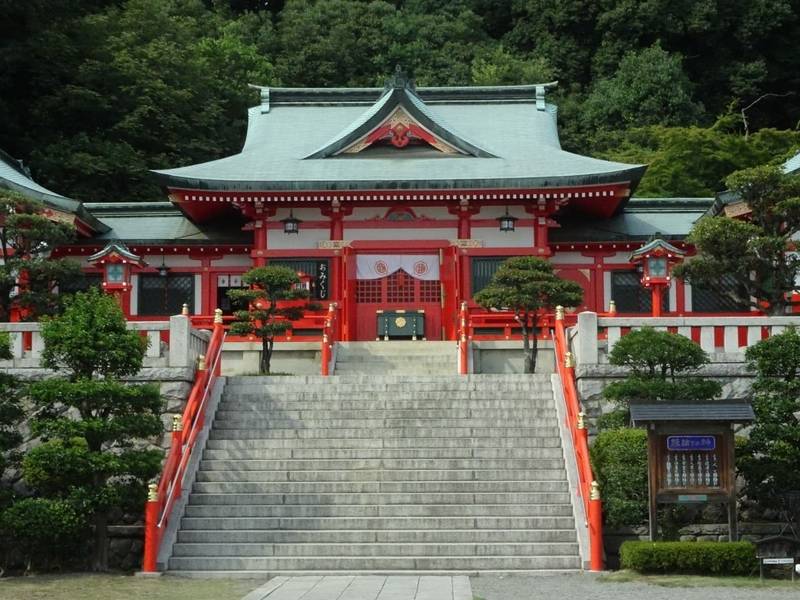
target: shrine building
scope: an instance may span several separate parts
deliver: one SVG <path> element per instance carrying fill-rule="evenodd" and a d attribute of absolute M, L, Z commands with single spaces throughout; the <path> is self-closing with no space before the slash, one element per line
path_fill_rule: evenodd
<path fill-rule="evenodd" d="M 650 313 L 651 294 L 640 285 L 641 274 L 630 260 L 631 253 L 656 236 L 691 254 L 684 240 L 695 220 L 720 209 L 714 198 L 633 198 L 646 167 L 602 160 L 565 151 L 559 143 L 556 107 L 545 98 L 554 84 L 484 87 L 419 87 L 398 73 L 382 88 L 337 89 L 260 88 L 261 103 L 250 109 L 246 138 L 241 153 L 204 163 L 154 171 L 169 200 L 162 202 L 79 203 L 39 187 L 8 156 L 2 159 L 1 183 L 42 199 L 53 212 L 76 223 L 79 240 L 55 252 L 82 260 L 90 285 L 117 286 L 128 318 L 152 320 L 178 313 L 185 303 L 193 316 L 211 315 L 218 306 L 231 313 L 227 291 L 242 286 L 241 275 L 254 265 L 281 264 L 296 270 L 313 297 L 325 306 L 336 301 L 342 312 L 342 340 L 373 340 L 380 336 L 380 311 L 405 311 L 419 316 L 419 336 L 431 340 L 455 339 L 458 308 L 463 302 L 476 309 L 473 299 L 506 257 L 526 255 L 548 258 L 561 276 L 578 282 L 584 288 L 584 302 L 576 310 L 606 311 L 612 298 L 620 315 Z M 739 312 L 728 300 L 674 279 L 663 299 L 664 314 Z M 289 336 L 319 336 L 319 328 L 298 326 Z M 502 333 L 488 324 L 478 333 L 490 337 Z M 108 269 L 110 255 L 126 266 Z"/>

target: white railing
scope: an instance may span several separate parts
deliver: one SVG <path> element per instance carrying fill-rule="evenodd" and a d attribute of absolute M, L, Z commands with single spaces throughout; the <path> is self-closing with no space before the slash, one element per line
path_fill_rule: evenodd
<path fill-rule="evenodd" d="M 198 356 L 206 353 L 211 335 L 211 331 L 193 329 L 188 316 L 179 315 L 171 317 L 168 321 L 128 321 L 127 328 L 141 333 L 149 339 L 146 354 L 149 363 L 172 367 L 187 367 L 196 365 Z M 18 362 L 27 358 L 21 366 L 37 366 L 44 348 L 40 324 L 35 322 L 0 323 L 0 332 L 6 332 L 10 334 L 13 359 Z"/>
<path fill-rule="evenodd" d="M 800 327 L 800 316 L 766 316 L 716 317 L 712 316 L 692 317 L 613 317 L 599 316 L 593 312 L 583 312 L 578 315 L 577 326 L 569 331 L 577 364 L 596 364 L 607 361 L 607 354 L 626 333 L 647 326 L 663 331 L 671 331 L 695 341 L 709 354 L 725 354 L 736 355 L 743 354 L 747 348 L 768 337 L 782 332 L 788 327 Z"/>

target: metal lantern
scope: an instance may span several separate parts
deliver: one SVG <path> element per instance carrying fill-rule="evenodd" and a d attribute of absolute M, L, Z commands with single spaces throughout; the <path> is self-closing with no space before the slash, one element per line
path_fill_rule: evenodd
<path fill-rule="evenodd" d="M 499 225 L 499 230 L 502 232 L 511 232 L 515 231 L 515 223 L 517 218 L 509 214 L 507 206 L 504 216 L 498 217 Z"/>
<path fill-rule="evenodd" d="M 299 226 L 301 221 L 293 216 L 293 213 L 290 209 L 290 213 L 289 217 L 282 220 L 283 225 L 285 234 L 299 234 Z"/>

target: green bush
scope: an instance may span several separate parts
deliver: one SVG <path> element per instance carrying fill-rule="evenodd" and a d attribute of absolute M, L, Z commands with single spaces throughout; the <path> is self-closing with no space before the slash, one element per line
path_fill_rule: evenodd
<path fill-rule="evenodd" d="M 629 541 L 622 544 L 620 551 L 620 564 L 622 568 L 629 569 L 644 573 L 673 573 L 715 575 L 729 575 L 748 576 L 758 569 L 755 546 L 748 542 L 651 542 Z"/>
<path fill-rule="evenodd" d="M 625 428 L 629 426 L 629 411 L 626 409 L 617 409 L 602 415 L 597 419 L 596 426 L 599 432 L 610 430 Z"/>
<path fill-rule="evenodd" d="M 603 430 L 596 438 L 590 450 L 594 472 L 600 485 L 606 523 L 611 527 L 630 526 L 637 526 L 645 522 L 648 516 L 647 440 L 646 430 L 626 428 Z"/>
<path fill-rule="evenodd" d="M 56 500 L 41 498 L 27 498 L 18 501 L 0 514 L 0 538 L 7 544 L 6 555 L 11 551 L 19 553 L 24 561 L 28 570 L 35 566 L 49 567 L 52 562 L 67 556 L 85 537 L 84 531 L 86 523 L 73 504 L 65 500 Z"/>

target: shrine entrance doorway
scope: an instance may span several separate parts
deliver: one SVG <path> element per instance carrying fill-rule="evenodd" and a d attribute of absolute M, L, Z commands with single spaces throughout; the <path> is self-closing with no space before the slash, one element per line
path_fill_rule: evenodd
<path fill-rule="evenodd" d="M 442 340 L 442 286 L 439 276 L 439 255 L 398 255 L 390 258 L 373 255 L 358 256 L 358 275 L 355 282 L 356 321 L 355 326 L 356 340 L 399 339 Z"/>

